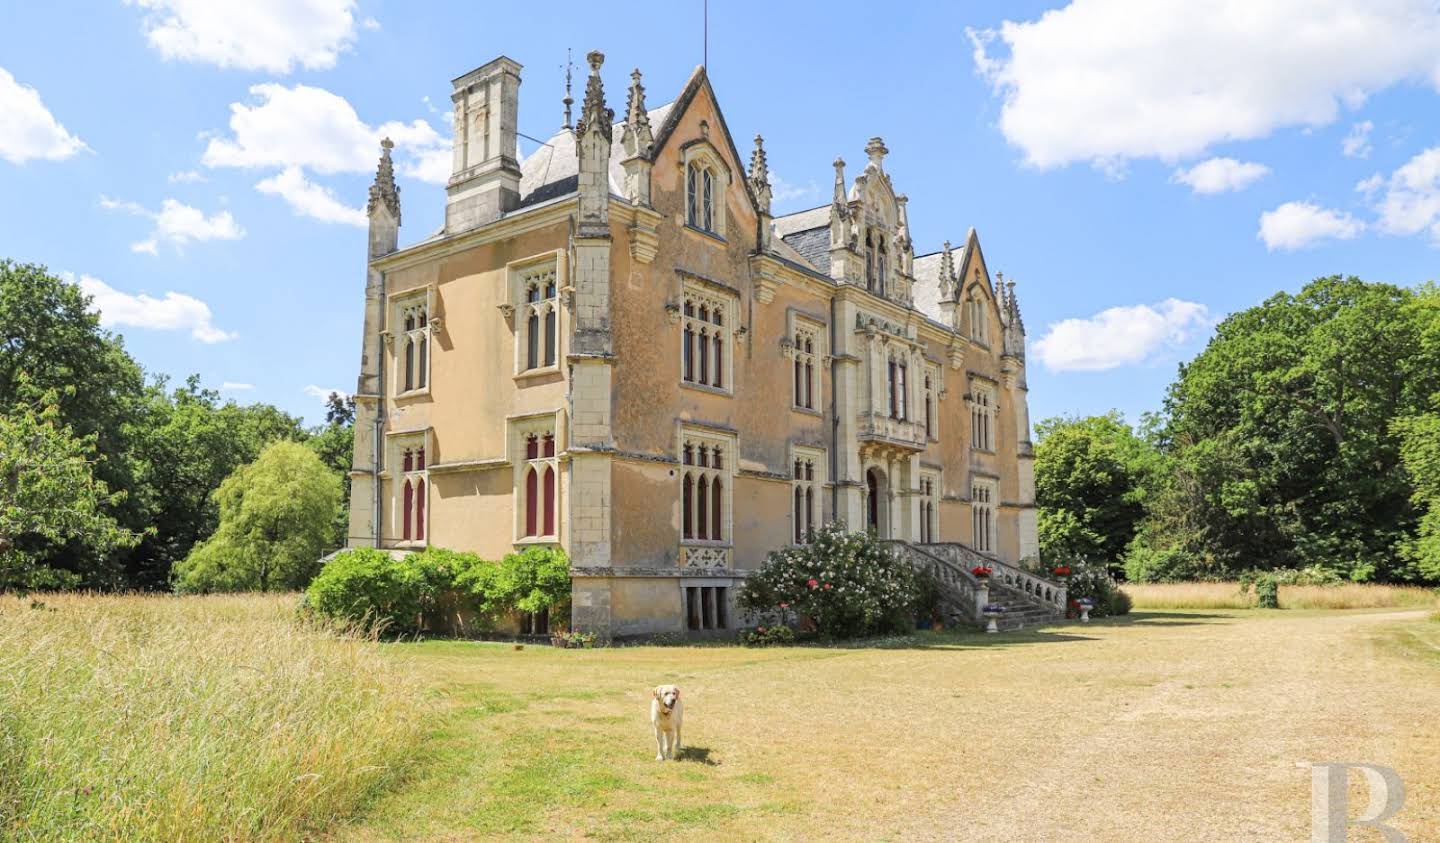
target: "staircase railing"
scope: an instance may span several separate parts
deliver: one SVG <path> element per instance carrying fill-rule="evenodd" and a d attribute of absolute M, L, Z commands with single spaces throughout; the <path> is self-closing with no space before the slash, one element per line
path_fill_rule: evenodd
<path fill-rule="evenodd" d="M 931 555 L 945 560 L 951 565 L 959 568 L 967 574 L 975 567 L 989 567 L 993 570 L 992 583 L 1020 593 L 1035 602 L 1063 613 L 1067 610 L 1067 588 L 1064 584 L 993 558 L 960 543 L 944 542 L 923 544 L 918 547 Z"/>
<path fill-rule="evenodd" d="M 976 577 L 966 568 L 929 550 L 901 540 L 881 540 L 894 557 L 908 562 L 916 568 L 930 572 L 939 585 L 942 593 L 942 601 L 948 605 L 951 613 L 960 615 L 967 622 L 977 623 L 981 621 L 977 596 L 980 586 Z"/>

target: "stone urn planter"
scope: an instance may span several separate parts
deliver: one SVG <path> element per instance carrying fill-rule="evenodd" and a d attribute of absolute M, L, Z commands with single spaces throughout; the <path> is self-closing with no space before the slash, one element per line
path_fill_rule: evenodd
<path fill-rule="evenodd" d="M 1055 579 L 1062 585 L 1067 584 L 1072 572 L 1071 566 L 1057 566 L 1052 569 L 1052 573 Z"/>
<path fill-rule="evenodd" d="M 988 586 L 991 576 L 993 572 L 993 568 L 988 566 L 977 566 L 971 569 L 971 573 L 979 582 L 982 585 Z"/>
<path fill-rule="evenodd" d="M 1077 606 L 1081 614 L 1080 619 L 1082 623 L 1088 623 L 1090 611 L 1092 610 L 1094 605 L 1093 600 L 1086 598 L 1077 601 Z"/>
<path fill-rule="evenodd" d="M 1003 617 L 1006 610 L 1005 607 L 995 604 L 989 604 L 982 608 L 982 615 L 987 621 L 985 632 L 989 634 L 999 633 L 998 620 Z"/>

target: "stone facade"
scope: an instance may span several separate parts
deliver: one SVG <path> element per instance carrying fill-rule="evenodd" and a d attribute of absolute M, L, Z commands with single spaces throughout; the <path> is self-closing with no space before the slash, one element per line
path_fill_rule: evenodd
<path fill-rule="evenodd" d="M 581 114 L 521 164 L 515 147 L 520 65 L 503 57 L 455 80 L 455 154 L 444 228 L 416 244 L 397 249 L 400 208 L 386 143 L 371 195 L 368 275 L 357 414 L 350 531 L 354 544 L 404 549 L 434 544 L 497 557 L 528 544 L 559 544 L 572 559 L 574 627 L 610 636 L 719 631 L 741 626 L 735 589 L 771 550 L 802 539 L 805 528 L 836 520 L 911 542 L 960 543 L 1000 561 L 1013 562 L 1038 553 L 1025 375 L 1024 327 L 1013 285 L 990 272 L 973 228 L 958 246 L 915 257 L 906 205 L 883 168 L 888 149 L 878 137 L 865 146 L 866 163 L 851 181 L 837 158 L 832 201 L 818 208 L 774 218 L 765 149 L 757 135 L 747 165 L 737 149 L 703 68 L 698 67 L 674 102 L 648 110 L 639 70 L 631 74 L 623 123 L 606 105 L 600 52 L 592 52 Z"/>

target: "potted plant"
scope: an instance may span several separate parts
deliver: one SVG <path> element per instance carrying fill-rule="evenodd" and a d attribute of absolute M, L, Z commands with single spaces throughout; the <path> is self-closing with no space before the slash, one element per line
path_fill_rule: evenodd
<path fill-rule="evenodd" d="M 993 567 L 985 565 L 980 565 L 972 568 L 971 573 L 978 579 L 982 581 L 988 581 L 993 572 Z"/>
<path fill-rule="evenodd" d="M 1054 576 L 1061 580 L 1062 582 L 1068 578 L 1072 574 L 1072 569 L 1069 565 L 1056 565 L 1052 570 Z"/>
<path fill-rule="evenodd" d="M 1089 623 L 1089 614 L 1094 606 L 1094 601 L 1090 598 L 1081 598 L 1075 601 L 1077 607 L 1081 614 L 1080 619 L 1082 623 Z"/>
<path fill-rule="evenodd" d="M 999 633 L 997 620 L 1002 617 L 1007 610 L 1003 605 L 991 603 L 982 607 L 982 614 L 987 620 L 985 633 Z"/>

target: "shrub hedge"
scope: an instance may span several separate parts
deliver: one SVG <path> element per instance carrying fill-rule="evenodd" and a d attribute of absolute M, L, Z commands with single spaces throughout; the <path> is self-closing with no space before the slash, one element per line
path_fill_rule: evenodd
<path fill-rule="evenodd" d="M 371 624 L 386 635 L 408 635 L 423 631 L 457 633 L 493 628 L 496 622 L 519 612 L 549 611 L 552 626 L 567 626 L 570 589 L 568 558 L 560 548 L 535 546 L 493 562 L 475 554 L 434 547 L 397 557 L 383 550 L 364 548 L 344 550 L 328 562 L 306 592 L 306 606 L 323 617 Z"/>

